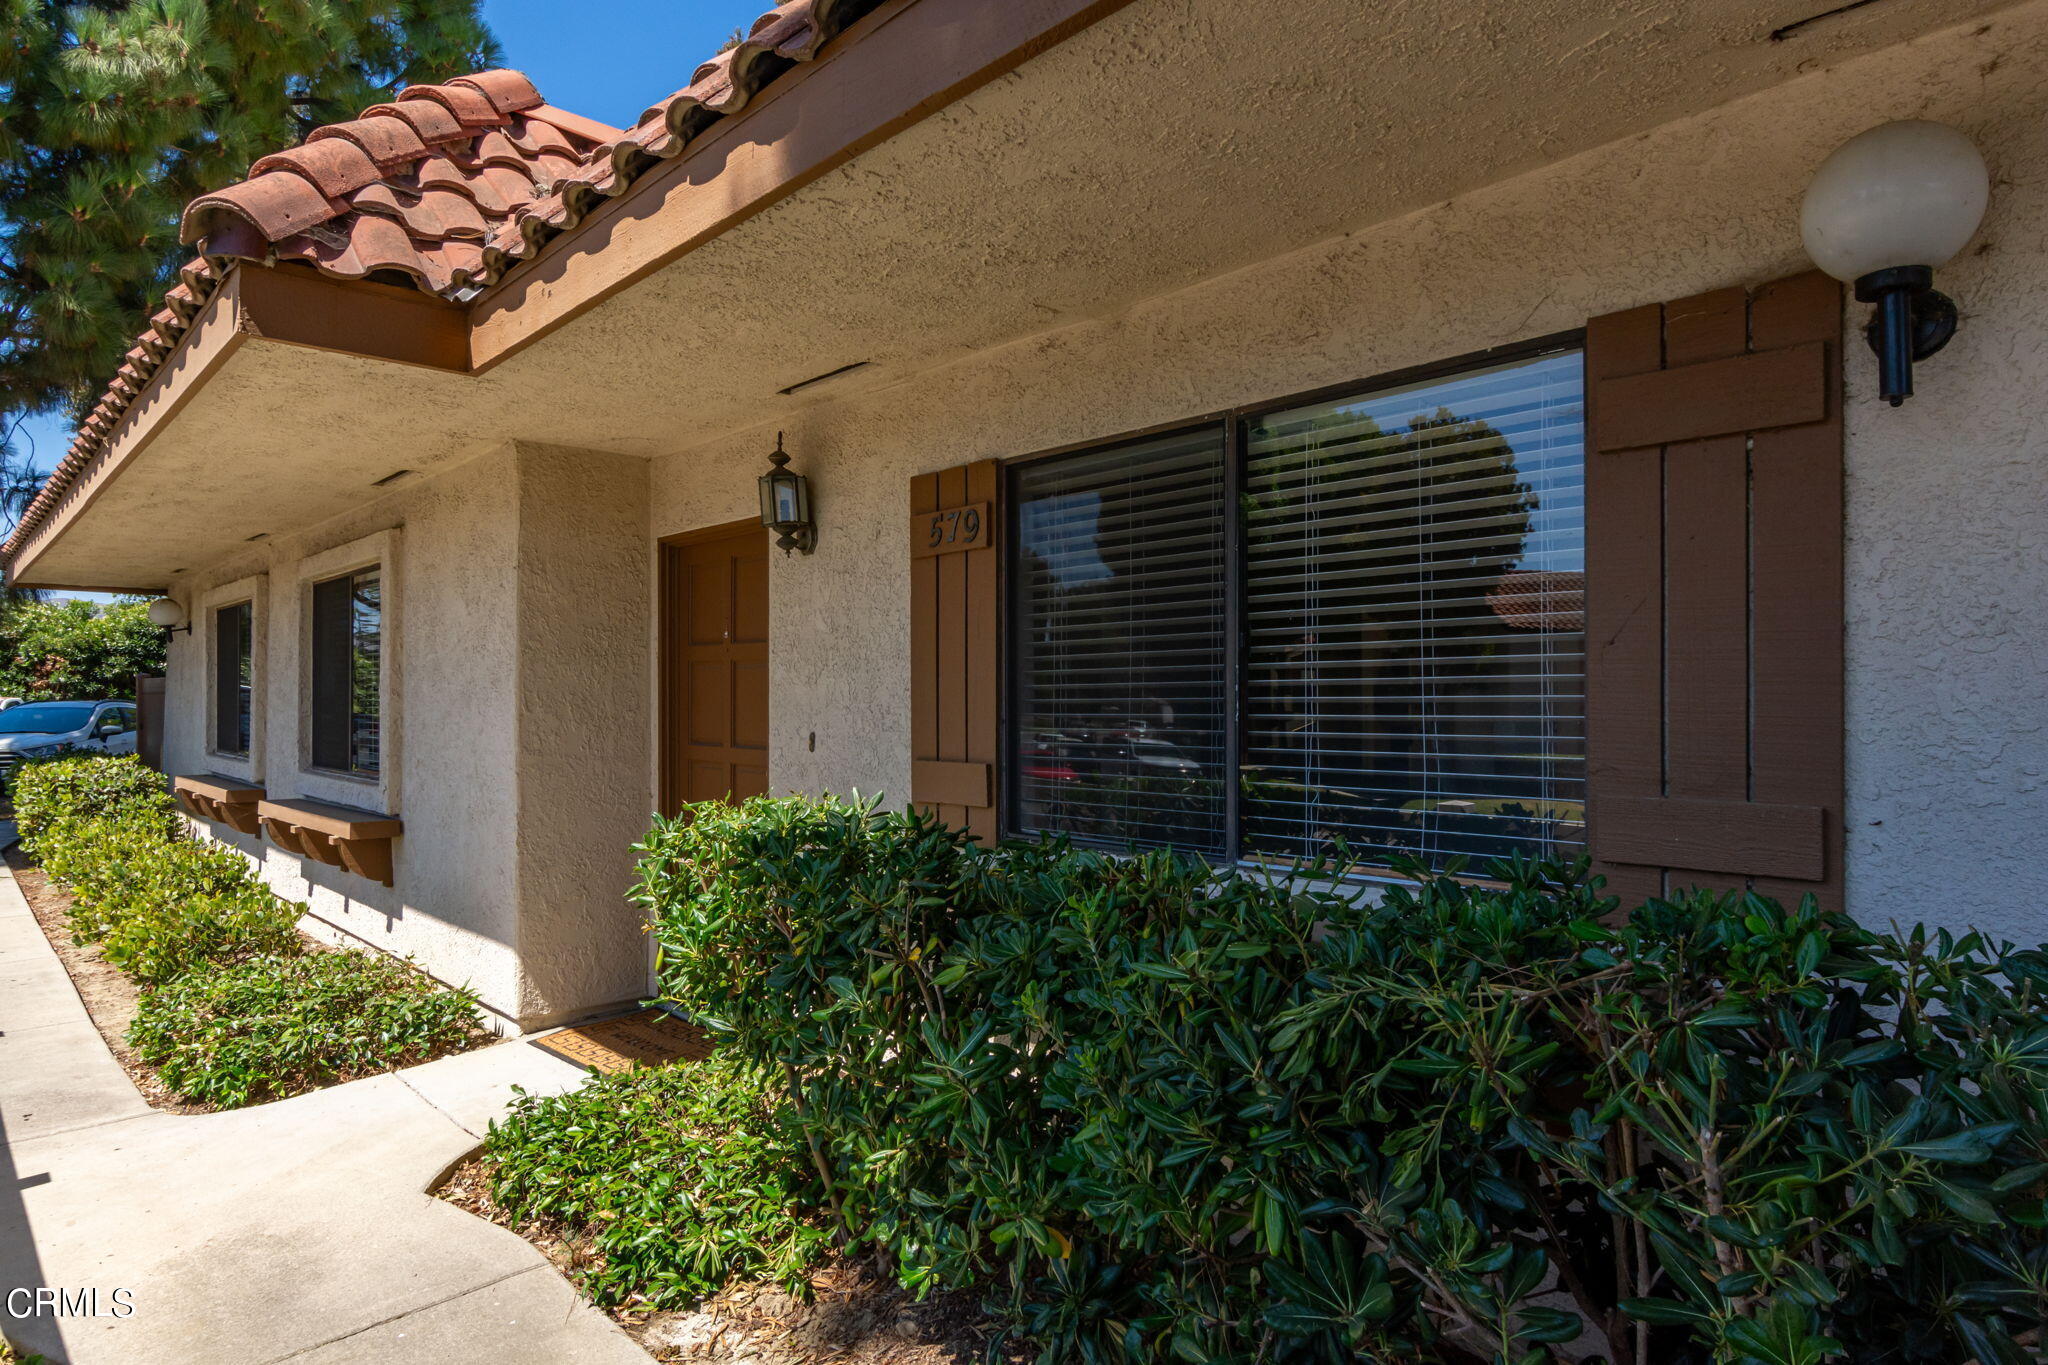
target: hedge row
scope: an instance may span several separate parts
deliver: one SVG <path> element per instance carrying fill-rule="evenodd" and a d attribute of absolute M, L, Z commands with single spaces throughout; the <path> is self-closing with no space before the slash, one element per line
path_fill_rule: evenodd
<path fill-rule="evenodd" d="M 231 1108 L 425 1060 L 470 1045 L 481 1037 L 472 993 L 448 991 L 391 960 L 344 952 L 314 952 L 296 928 L 298 909 L 271 894 L 236 850 L 190 837 L 160 776 L 131 757 L 70 757 L 23 765 L 12 782 L 23 849 L 72 894 L 69 920 L 75 942 L 98 944 L 104 957 L 143 988 L 128 1040 L 174 1092 L 193 1101 Z"/>
<path fill-rule="evenodd" d="M 782 1073 L 848 1241 L 885 1252 L 910 1286 L 1000 1285 L 1001 1307 L 1050 1361 L 1550 1361 L 1596 1349 L 1617 1362 L 2023 1361 L 2048 1310 L 2048 956 L 1943 933 L 1871 934 L 1840 915 L 1733 894 L 1653 902 L 1619 924 L 1580 866 L 1493 865 L 1500 890 L 1427 875 L 1373 903 L 1316 868 L 1294 882 L 1226 875 L 1164 853 L 1116 858 L 1055 843 L 984 851 L 924 818 L 790 798 L 701 807 L 656 827 L 644 847 L 639 898 L 654 912 L 665 992 L 748 1058 Z"/>

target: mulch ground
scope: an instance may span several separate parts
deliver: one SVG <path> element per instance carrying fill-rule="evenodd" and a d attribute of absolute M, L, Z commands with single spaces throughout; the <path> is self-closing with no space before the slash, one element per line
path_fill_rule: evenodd
<path fill-rule="evenodd" d="M 104 959 L 96 945 L 74 944 L 67 919 L 72 899 L 16 846 L 6 849 L 5 858 L 41 929 L 65 967 L 92 1020 L 109 1049 L 149 1105 L 166 1112 L 192 1114 L 214 1112 L 214 1107 L 182 1100 L 163 1085 L 154 1068 L 142 1061 L 127 1044 L 126 1034 L 139 1002 L 139 991 L 132 981 Z"/>
<path fill-rule="evenodd" d="M 769 1282 L 735 1285 L 689 1312 L 650 1312 L 617 1307 L 609 1312 L 657 1361 L 752 1365 L 960 1365 L 983 1360 L 995 1326 L 972 1293 L 935 1294 L 920 1304 L 865 1262 L 834 1256 L 811 1275 L 811 1302 L 804 1302 Z M 495 1206 L 488 1194 L 488 1162 L 479 1156 L 458 1167 L 437 1193 L 457 1206 L 526 1237 L 570 1279 L 591 1260 L 588 1250 L 559 1225 L 517 1222 Z M 1023 1362 L 1030 1354 L 1005 1354 L 997 1359 Z"/>

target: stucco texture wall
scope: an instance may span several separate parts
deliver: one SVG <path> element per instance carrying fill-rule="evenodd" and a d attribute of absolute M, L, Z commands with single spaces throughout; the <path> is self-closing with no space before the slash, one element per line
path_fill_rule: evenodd
<path fill-rule="evenodd" d="M 246 555 L 173 585 L 172 594 L 189 603 L 214 582 L 266 575 L 268 612 L 255 721 L 265 734 L 259 779 L 272 798 L 304 797 L 397 812 L 407 828 L 395 847 L 394 886 L 388 888 L 290 854 L 262 839 L 218 828 L 211 832 L 250 854 L 278 895 L 307 904 L 307 930 L 329 939 L 350 938 L 415 959 L 439 980 L 475 987 L 494 1009 L 509 1014 L 518 992 L 513 845 L 512 734 L 490 718 L 509 716 L 514 636 L 501 610 L 515 590 L 512 538 L 517 508 L 512 452 L 506 449 L 435 479 L 404 485 L 347 517 L 254 546 Z M 397 563 L 387 566 L 383 592 L 397 613 L 386 654 L 399 683 L 386 715 L 388 791 L 306 772 L 301 732 L 307 560 L 325 557 L 397 528 Z M 206 643 L 203 625 L 173 639 L 164 765 L 169 772 L 205 772 L 218 766 L 206 752 Z"/>
<path fill-rule="evenodd" d="M 1965 314 L 1958 342 L 1922 369 L 1920 394 L 1900 413 L 1874 401 L 1869 356 L 1856 346 L 1849 355 L 1849 902 L 1861 917 L 1979 925 L 2026 941 L 2048 938 L 2037 830 L 2048 820 L 2043 702 L 2048 629 L 2048 517 L 2039 395 L 2048 387 L 2048 144 L 2048 6 L 2033 5 L 1880 52 L 1405 216 L 874 390 L 781 411 L 754 428 L 654 463 L 650 534 L 668 535 L 748 515 L 777 426 L 814 487 L 821 533 L 815 555 L 773 559 L 771 780 L 778 790 L 907 793 L 909 781 L 907 483 L 913 475 L 985 457 L 1012 457 L 1132 431 L 1578 327 L 1591 315 L 1735 284 L 1755 284 L 1808 268 L 1797 238 L 1797 202 L 1815 166 L 1842 140 L 1886 118 L 1921 117 L 1953 122 L 1975 137 L 1998 177 L 1991 216 L 1970 258 L 1941 276 Z M 1082 43 L 1041 56 L 1020 80 L 977 99 L 1007 118 L 1088 78 L 1060 64 L 1104 61 Z M 798 240 L 799 198 L 746 228 Z M 1319 174 L 1369 174 L 1369 168 L 1323 167 Z"/>
<path fill-rule="evenodd" d="M 519 447 L 516 691 L 518 919 L 517 947 L 523 966 L 520 1015 L 531 1026 L 646 994 L 649 958 L 642 917 L 627 900 L 633 869 L 631 847 L 646 832 L 654 803 L 648 781 L 650 570 L 645 537 L 647 461 L 634 457 L 526 446 Z"/>
<path fill-rule="evenodd" d="M 271 542 L 173 584 L 173 596 L 203 604 L 212 586 L 260 576 L 267 586 L 257 721 L 264 737 L 258 778 L 272 797 L 303 796 L 397 813 L 404 821 L 390 889 L 219 827 L 209 832 L 249 854 L 278 895 L 306 904 L 308 932 L 408 956 L 439 980 L 474 987 L 504 1029 L 532 1029 L 640 995 L 645 987 L 645 943 L 624 894 L 650 799 L 641 779 L 647 726 L 643 461 L 510 445 L 434 477 L 404 484 L 350 516 Z M 396 682 L 385 716 L 386 780 L 362 785 L 306 770 L 302 743 L 304 606 L 309 565 L 356 557 L 353 546 L 393 547 L 386 569 L 387 665 Z M 172 640 L 165 765 L 172 774 L 228 768 L 208 753 L 205 623 Z"/>

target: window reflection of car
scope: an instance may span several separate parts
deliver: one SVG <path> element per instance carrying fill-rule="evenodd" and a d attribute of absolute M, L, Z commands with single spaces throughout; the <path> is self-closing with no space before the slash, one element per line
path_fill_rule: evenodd
<path fill-rule="evenodd" d="M 1176 744 L 1143 730 L 1123 729 L 1089 732 L 1036 732 L 1027 736 L 1021 746 L 1021 775 L 1035 783 L 1068 784 L 1111 779 L 1151 779 L 1190 780 L 1202 776 L 1203 766 Z"/>
<path fill-rule="evenodd" d="M 0 711 L 0 776 L 9 773 L 25 759 L 45 758 L 72 751 L 114 754 L 134 754 L 137 745 L 135 704 L 115 701 L 29 702 Z"/>
<path fill-rule="evenodd" d="M 1071 783 L 1080 780 L 1081 772 L 1066 760 L 1066 749 L 1073 741 L 1061 734 L 1041 733 L 1027 737 L 1020 747 L 1020 773 L 1026 780 L 1037 783 Z"/>
<path fill-rule="evenodd" d="M 1127 775 L 1137 777 L 1192 779 L 1201 776 L 1202 766 L 1171 742 L 1151 736 L 1133 736 L 1114 748 L 1117 758 L 1127 769 Z"/>

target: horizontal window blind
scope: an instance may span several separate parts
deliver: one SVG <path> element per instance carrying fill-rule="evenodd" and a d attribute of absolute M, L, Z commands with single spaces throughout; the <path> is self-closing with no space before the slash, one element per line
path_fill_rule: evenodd
<path fill-rule="evenodd" d="M 1519 851 L 1572 857 L 1584 843 L 1583 416 L 1581 357 L 1555 354 L 1263 417 L 1249 428 L 1245 477 L 1244 853 L 1288 859 L 1324 853 L 1339 838 L 1360 862 L 1406 853 L 1438 865 L 1457 855 L 1480 860 Z"/>
<path fill-rule="evenodd" d="M 1169 846 L 1207 855 L 1224 855 L 1224 784 L 1234 778 L 1223 751 L 1227 692 L 1224 441 L 1221 428 L 1213 428 L 1022 466 L 1011 489 L 1016 518 L 1009 618 L 1012 683 L 1011 827 L 1025 833 L 1059 832 L 1113 846 Z"/>
<path fill-rule="evenodd" d="M 252 643 L 253 603 L 244 602 L 218 608 L 214 617 L 215 711 L 214 750 L 224 754 L 246 756 L 250 750 L 253 710 L 253 658 Z"/>
<path fill-rule="evenodd" d="M 311 692 L 311 758 L 314 766 L 374 778 L 380 770 L 381 577 L 374 569 L 315 584 L 312 591 Z"/>

